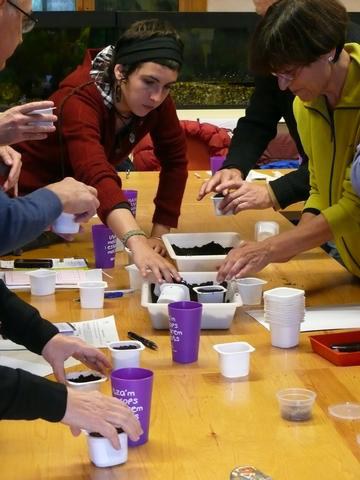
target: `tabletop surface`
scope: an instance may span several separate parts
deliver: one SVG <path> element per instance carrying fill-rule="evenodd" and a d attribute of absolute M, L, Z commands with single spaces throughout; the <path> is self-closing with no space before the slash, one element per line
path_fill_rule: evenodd
<path fill-rule="evenodd" d="M 328 413 L 328 406 L 336 403 L 360 401 L 360 367 L 337 367 L 311 351 L 308 333 L 302 333 L 299 346 L 290 350 L 271 347 L 269 332 L 252 319 L 242 308 L 238 308 L 230 330 L 202 330 L 198 362 L 187 365 L 174 364 L 171 359 L 171 349 L 168 331 L 152 329 L 147 309 L 140 307 L 140 292 L 117 299 L 107 299 L 102 310 L 80 310 L 77 290 L 64 291 L 45 297 L 32 297 L 24 291 L 18 295 L 28 300 L 51 322 L 88 320 L 114 314 L 120 338 L 125 339 L 127 330 L 133 330 L 159 344 L 158 352 L 147 349 L 142 353 L 142 366 L 154 371 L 154 380 L 149 443 L 130 449 L 127 464 L 111 468 L 96 468 L 88 460 L 85 436 L 73 437 L 66 426 L 42 421 L 0 421 L 1 478 L 5 480 L 58 480 L 62 479 L 121 480 L 190 480 L 229 480 L 231 470 L 236 466 L 251 465 L 268 474 L 273 480 L 338 479 L 347 480 L 360 478 L 360 447 L 355 438 L 360 431 L 360 423 L 335 421 Z M 307 305 L 349 304 L 360 301 L 360 282 L 318 248 L 302 254 L 285 264 L 272 264 L 257 275 L 268 281 L 266 288 L 286 285 L 305 289 Z M 282 216 L 272 210 L 250 211 L 229 217 L 215 217 L 210 198 L 196 202 L 196 194 L 207 173 L 200 171 L 200 178 L 190 171 L 178 231 L 182 232 L 235 231 L 244 239 L 253 239 L 255 222 L 261 220 L 276 220 L 280 225 L 280 232 L 294 227 Z M 257 349 L 251 356 L 250 374 L 246 379 L 226 380 L 219 372 L 217 355 L 212 344 L 237 340 L 247 341 Z M 280 389 L 295 386 L 310 388 L 317 393 L 312 419 L 305 422 L 291 422 L 281 419 L 275 393 Z M 153 199 L 157 186 L 158 172 L 131 173 L 128 179 L 122 174 L 124 188 L 136 188 L 139 192 L 137 218 L 140 225 L 149 233 L 153 209 Z M 92 266 L 93 256 L 88 225 L 74 242 L 25 253 L 23 257 L 59 257 L 80 256 L 88 258 Z M 110 288 L 124 288 L 129 285 L 126 270 L 127 256 L 123 253 L 117 253 L 116 268 L 107 271 L 113 278 L 106 277 Z M 110 385 L 107 381 L 101 389 L 110 395 Z"/>

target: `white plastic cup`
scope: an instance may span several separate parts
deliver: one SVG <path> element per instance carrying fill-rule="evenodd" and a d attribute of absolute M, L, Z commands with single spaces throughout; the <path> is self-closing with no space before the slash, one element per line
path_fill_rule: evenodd
<path fill-rule="evenodd" d="M 212 196 L 211 199 L 213 203 L 215 214 L 218 216 L 226 216 L 233 215 L 233 210 L 229 210 L 228 212 L 224 213 L 223 212 L 219 207 L 224 198 L 223 196 L 218 196 L 214 195 L 216 196 Z"/>
<path fill-rule="evenodd" d="M 228 289 L 220 285 L 204 285 L 202 286 L 194 287 L 193 289 L 197 295 L 198 302 L 203 303 L 224 303 L 224 297 Z"/>
<path fill-rule="evenodd" d="M 32 295 L 41 296 L 49 295 L 55 293 L 56 279 L 56 272 L 43 269 L 40 269 L 29 273 L 31 292 Z"/>
<path fill-rule="evenodd" d="M 51 108 L 41 109 L 37 109 L 27 113 L 30 115 L 51 115 L 56 107 L 49 107 Z M 49 127 L 53 126 L 54 124 L 53 122 L 41 121 L 31 121 L 33 122 L 29 122 L 29 124 L 38 126 Z"/>
<path fill-rule="evenodd" d="M 127 340 L 123 341 L 112 342 L 107 345 L 111 353 L 113 371 L 121 368 L 139 368 L 140 364 L 141 351 L 145 348 L 141 342 L 133 340 Z M 121 350 L 114 348 L 121 346 L 126 346 L 131 345 L 138 347 L 135 349 L 127 349 Z"/>
<path fill-rule="evenodd" d="M 59 234 L 74 234 L 79 232 L 80 224 L 77 222 L 75 222 L 75 215 L 63 212 L 54 222 L 52 225 L 52 231 Z"/>
<path fill-rule="evenodd" d="M 107 283 L 103 281 L 83 281 L 78 283 L 80 294 L 80 300 L 81 308 L 87 309 L 92 308 L 103 308 L 104 300 L 104 294 Z"/>
<path fill-rule="evenodd" d="M 102 383 L 107 382 L 107 377 L 99 372 L 92 370 L 85 371 L 73 372 L 66 374 L 66 384 L 71 388 L 77 389 L 83 391 L 96 391 L 100 390 Z M 73 381 L 82 375 L 86 377 L 89 375 L 93 375 L 100 378 L 97 380 L 93 380 L 85 382 L 79 382 Z"/>
<path fill-rule="evenodd" d="M 280 323 L 274 321 L 270 321 L 271 342 L 272 346 L 283 348 L 291 348 L 297 346 L 299 343 L 300 326 L 300 322 L 290 324 L 286 324 Z"/>
<path fill-rule="evenodd" d="M 242 300 L 245 305 L 257 305 L 261 303 L 263 286 L 267 283 L 266 281 L 258 278 L 252 277 L 247 277 L 236 280 L 238 291 L 240 293 Z"/>
<path fill-rule="evenodd" d="M 260 241 L 265 240 L 265 239 L 279 234 L 279 225 L 277 222 L 271 221 L 260 221 L 255 223 L 255 239 L 256 241 Z"/>
<path fill-rule="evenodd" d="M 182 301 L 190 301 L 190 294 L 189 290 L 187 286 L 182 284 L 165 283 L 160 285 L 160 294 L 158 298 L 157 303 L 170 303 Z"/>
<path fill-rule="evenodd" d="M 247 342 L 228 342 L 230 343 L 217 344 L 213 346 L 214 350 L 219 354 L 219 365 L 221 374 L 225 377 L 230 378 L 238 378 L 247 376 L 249 374 L 250 362 L 250 353 L 256 349 Z"/>
<path fill-rule="evenodd" d="M 83 432 L 86 434 L 87 438 L 88 451 L 90 460 L 98 467 L 109 467 L 125 463 L 128 457 L 128 441 L 127 434 L 124 432 L 119 433 L 118 436 L 121 447 L 119 451 L 115 449 L 107 438 L 101 437 L 93 436 L 87 432 Z"/>

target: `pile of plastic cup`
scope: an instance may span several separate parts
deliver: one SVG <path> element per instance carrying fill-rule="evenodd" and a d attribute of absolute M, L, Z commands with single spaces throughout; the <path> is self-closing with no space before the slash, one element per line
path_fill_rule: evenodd
<path fill-rule="evenodd" d="M 291 348 L 299 344 L 300 323 L 304 320 L 305 310 L 305 294 L 304 290 L 286 287 L 280 287 L 264 292 L 264 304 L 265 320 L 269 322 L 271 334 L 271 345 L 282 348 Z"/>

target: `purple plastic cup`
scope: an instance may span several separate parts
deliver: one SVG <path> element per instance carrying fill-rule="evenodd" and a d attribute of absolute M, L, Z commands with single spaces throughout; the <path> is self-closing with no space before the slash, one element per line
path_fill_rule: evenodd
<path fill-rule="evenodd" d="M 123 192 L 127 200 L 130 205 L 131 213 L 132 213 L 134 217 L 136 217 L 137 201 L 138 190 L 123 190 Z"/>
<path fill-rule="evenodd" d="M 148 442 L 152 392 L 153 382 L 153 371 L 141 368 L 123 368 L 112 371 L 111 375 L 112 395 L 127 404 L 131 409 L 140 422 L 143 432 L 138 441 L 128 440 L 128 446 L 137 446 Z"/>
<path fill-rule="evenodd" d="M 194 301 L 182 301 L 168 304 L 169 322 L 173 361 L 180 363 L 191 363 L 197 361 L 199 348 L 200 334 L 202 311 L 202 304 Z"/>
<path fill-rule="evenodd" d="M 96 268 L 113 268 L 115 263 L 116 243 L 116 236 L 111 229 L 106 226 L 102 224 L 92 225 L 92 232 L 93 244 L 95 260 L 95 264 Z"/>
<path fill-rule="evenodd" d="M 225 160 L 225 156 L 213 156 L 211 157 L 210 158 L 210 168 L 213 176 L 222 166 Z"/>

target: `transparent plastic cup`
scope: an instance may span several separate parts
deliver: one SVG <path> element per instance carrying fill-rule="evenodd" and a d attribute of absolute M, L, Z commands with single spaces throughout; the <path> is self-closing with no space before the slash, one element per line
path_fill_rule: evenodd
<path fill-rule="evenodd" d="M 271 221 L 260 221 L 255 223 L 255 239 L 256 241 L 260 241 L 265 240 L 265 239 L 276 235 L 279 234 L 279 225 L 277 222 Z"/>
<path fill-rule="evenodd" d="M 49 107 L 51 108 L 41 109 L 37 109 L 27 113 L 30 115 L 51 115 L 56 108 L 57 107 Z M 49 127 L 53 126 L 55 124 L 53 122 L 41 121 L 34 120 L 34 121 L 28 123 L 30 124 L 38 126 Z"/>
<path fill-rule="evenodd" d="M 276 393 L 280 408 L 281 417 L 286 420 L 298 422 L 309 420 L 312 416 L 312 408 L 317 394 L 311 390 L 303 388 L 286 388 Z"/>

